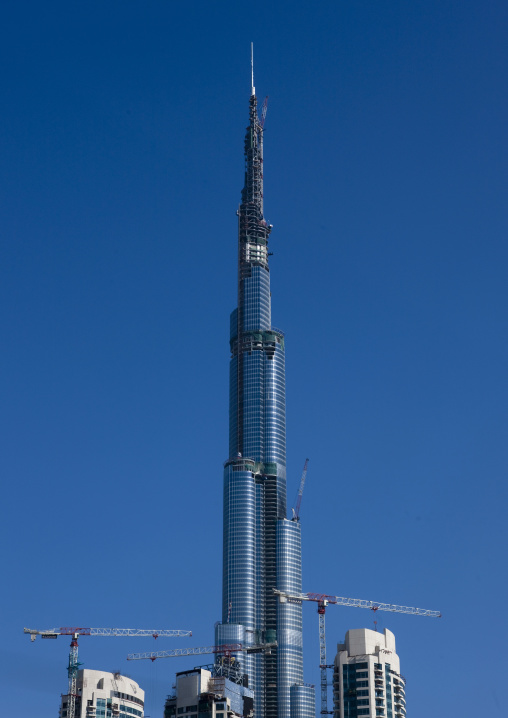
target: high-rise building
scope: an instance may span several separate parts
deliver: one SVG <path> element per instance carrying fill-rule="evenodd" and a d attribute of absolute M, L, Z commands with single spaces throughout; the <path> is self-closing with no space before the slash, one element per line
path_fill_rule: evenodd
<path fill-rule="evenodd" d="M 77 694 L 75 706 L 75 718 L 143 718 L 145 693 L 135 681 L 128 677 L 121 674 L 87 669 L 79 669 L 77 676 Z M 59 718 L 67 718 L 68 702 L 68 695 L 62 695 L 60 709 Z"/>
<path fill-rule="evenodd" d="M 334 666 L 333 684 L 334 714 L 335 718 L 406 718 L 405 692 L 405 679 L 400 674 L 400 661 L 396 653 L 395 635 L 386 628 L 383 633 L 367 629 L 355 629 L 347 631 L 343 645 L 338 643 Z"/>
<path fill-rule="evenodd" d="M 229 456 L 224 469 L 223 570 L 222 621 L 216 628 L 216 644 L 242 643 L 247 646 L 277 641 L 277 647 L 268 655 L 264 653 L 236 655 L 254 693 L 254 718 L 290 718 L 298 708 L 298 718 L 314 717 L 314 706 L 310 709 L 312 689 L 303 685 L 302 610 L 300 604 L 278 604 L 273 588 L 301 593 L 301 529 L 299 521 L 286 519 L 285 358 L 285 341 L 283 332 L 272 325 L 268 242 L 272 226 L 265 221 L 263 209 L 263 125 L 258 116 L 256 95 L 252 80 L 249 124 L 244 138 L 245 177 L 238 214 L 238 305 L 231 315 L 230 327 Z M 294 687 L 302 686 L 300 694 Z"/>
<path fill-rule="evenodd" d="M 217 670 L 211 670 L 201 667 L 197 667 L 192 670 L 176 673 L 175 693 L 167 698 L 164 711 L 164 718 L 252 718 L 253 712 L 253 693 L 240 682 L 232 680 L 224 675 L 217 675 Z"/>

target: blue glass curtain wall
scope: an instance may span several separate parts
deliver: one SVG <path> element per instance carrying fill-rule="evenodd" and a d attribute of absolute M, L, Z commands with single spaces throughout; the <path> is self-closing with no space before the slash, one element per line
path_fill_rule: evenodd
<path fill-rule="evenodd" d="M 273 588 L 301 589 L 301 558 L 299 524 L 286 521 L 285 341 L 283 333 L 271 327 L 271 307 L 268 241 L 271 229 L 263 217 L 263 130 L 257 115 L 257 101 L 254 95 L 250 100 L 250 121 L 244 138 L 245 180 L 238 215 L 238 306 L 230 315 L 230 350 L 229 458 L 224 469 L 223 585 L 222 622 L 216 629 L 217 644 L 240 642 L 246 645 L 279 642 L 271 654 L 238 655 L 254 693 L 254 717 L 259 718 L 290 718 L 290 684 L 302 683 L 301 608 L 297 605 L 280 612 Z M 279 707 L 281 685 L 284 698 Z"/>

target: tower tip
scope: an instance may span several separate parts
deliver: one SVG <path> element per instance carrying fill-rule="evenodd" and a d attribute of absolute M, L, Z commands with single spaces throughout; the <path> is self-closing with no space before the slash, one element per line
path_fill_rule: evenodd
<path fill-rule="evenodd" d="M 253 58 L 253 42 L 251 42 L 251 97 L 256 95 L 255 94 L 254 79 Z"/>

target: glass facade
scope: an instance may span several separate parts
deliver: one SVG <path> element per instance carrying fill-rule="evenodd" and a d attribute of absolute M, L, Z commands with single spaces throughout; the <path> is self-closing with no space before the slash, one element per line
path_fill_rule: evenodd
<path fill-rule="evenodd" d="M 303 683 L 302 607 L 301 603 L 279 603 L 277 605 L 277 639 L 279 659 L 278 664 L 278 718 L 290 718 L 290 686 Z M 285 519 L 278 522 L 276 531 L 277 545 L 277 586 L 279 590 L 295 593 L 302 593 L 301 560 L 301 527 L 299 521 L 290 521 Z"/>
<path fill-rule="evenodd" d="M 290 688 L 290 711 L 291 718 L 315 718 L 315 690 L 314 686 L 308 685 L 292 685 Z"/>
<path fill-rule="evenodd" d="M 254 690 L 254 718 L 290 718 L 290 686 L 303 682 L 301 606 L 278 603 L 273 588 L 301 591 L 300 524 L 286 520 L 285 358 L 284 334 L 271 326 L 271 306 L 268 240 L 271 230 L 263 215 L 263 130 L 258 118 L 256 96 L 250 98 L 250 119 L 245 138 L 245 179 L 239 211 L 238 262 L 238 306 L 230 316 L 230 349 L 229 458 L 224 465 L 223 581 L 222 622 L 216 626 L 216 644 L 239 642 L 248 645 L 278 642 L 272 653 L 240 654 L 236 656 L 248 678 L 249 687 Z"/>

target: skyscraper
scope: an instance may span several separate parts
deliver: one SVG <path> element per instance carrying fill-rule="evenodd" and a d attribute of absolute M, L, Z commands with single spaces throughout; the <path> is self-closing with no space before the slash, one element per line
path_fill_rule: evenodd
<path fill-rule="evenodd" d="M 300 522 L 286 520 L 285 360 L 284 333 L 272 326 L 268 241 L 272 226 L 265 221 L 263 209 L 263 127 L 258 115 L 256 94 L 252 78 L 249 121 L 244 142 L 245 176 L 238 216 L 238 305 L 230 317 L 230 350 L 229 457 L 224 468 L 223 568 L 222 622 L 216 626 L 216 644 L 239 643 L 250 645 L 277 642 L 277 648 L 269 654 L 238 654 L 237 658 L 253 689 L 255 718 L 289 718 L 300 694 L 290 686 L 303 686 L 302 629 L 302 605 L 278 604 L 272 589 L 301 591 L 301 553 Z M 309 691 L 301 690 L 306 705 L 310 705 Z"/>
<path fill-rule="evenodd" d="M 369 718 L 405 718 L 406 713 L 405 694 L 405 680 L 400 674 L 400 663 L 396 651 L 394 634 L 386 628 L 383 633 L 367 629 L 355 629 L 347 631 L 344 644 L 338 644 L 334 667 L 333 689 L 334 695 L 334 718 L 364 717 Z"/>

